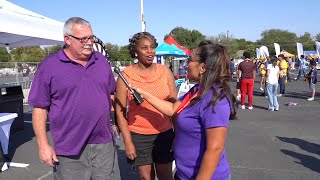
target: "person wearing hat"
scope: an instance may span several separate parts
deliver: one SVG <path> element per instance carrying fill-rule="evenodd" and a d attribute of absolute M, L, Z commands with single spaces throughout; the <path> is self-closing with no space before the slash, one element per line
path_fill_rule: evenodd
<path fill-rule="evenodd" d="M 285 84 L 287 76 L 287 73 L 288 65 L 283 54 L 280 54 L 278 57 L 280 70 L 280 74 L 279 81 L 280 91 L 278 95 L 279 96 L 284 96 L 285 94 Z"/>

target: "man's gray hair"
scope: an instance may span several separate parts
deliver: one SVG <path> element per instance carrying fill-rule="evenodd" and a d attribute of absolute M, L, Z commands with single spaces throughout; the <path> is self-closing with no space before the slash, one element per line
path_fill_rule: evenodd
<path fill-rule="evenodd" d="M 73 33 L 72 29 L 75 24 L 79 24 L 87 27 L 91 27 L 90 23 L 87 21 L 79 17 L 74 17 L 70 18 L 65 22 L 63 32 L 64 36 L 69 35 L 73 35 Z"/>

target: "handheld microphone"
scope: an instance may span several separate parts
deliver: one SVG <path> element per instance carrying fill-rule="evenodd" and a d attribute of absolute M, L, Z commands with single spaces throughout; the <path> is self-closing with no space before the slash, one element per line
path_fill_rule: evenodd
<path fill-rule="evenodd" d="M 141 104 L 144 101 L 140 94 L 130 87 L 129 84 L 122 74 L 119 68 L 120 67 L 115 67 L 114 70 L 115 74 L 116 72 L 125 84 L 129 90 L 130 90 L 133 95 L 135 101 L 137 105 Z"/>

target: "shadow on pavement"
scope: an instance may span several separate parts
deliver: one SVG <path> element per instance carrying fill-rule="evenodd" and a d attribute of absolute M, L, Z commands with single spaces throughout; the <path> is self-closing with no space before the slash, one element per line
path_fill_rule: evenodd
<path fill-rule="evenodd" d="M 298 164 L 300 164 L 307 168 L 308 168 L 313 171 L 320 173 L 320 168 L 319 163 L 320 165 L 320 159 L 307 155 L 302 154 L 298 153 L 288 150 L 286 150 L 282 149 L 281 152 L 285 154 L 295 158 L 301 161 L 293 161 L 296 162 Z"/>
<path fill-rule="evenodd" d="M 305 100 L 310 97 L 311 93 L 311 90 L 310 92 L 306 91 L 302 91 L 304 92 L 296 93 L 292 93 L 294 92 L 288 93 L 286 93 L 285 96 L 286 97 L 298 99 L 303 99 Z"/>
<path fill-rule="evenodd" d="M 313 143 L 306 141 L 302 139 L 294 138 L 282 137 L 276 136 L 278 139 L 284 142 L 289 143 L 296 145 L 301 149 L 310 153 L 314 153 L 315 154 L 320 155 L 320 145 L 318 144 Z"/>
<path fill-rule="evenodd" d="M 313 171 L 320 173 L 320 168 L 319 163 L 320 165 L 320 159 L 313 157 L 309 155 L 306 155 L 289 150 L 281 149 L 281 152 L 285 154 L 300 160 L 300 162 L 296 161 L 295 162 L 304 166 L 308 168 Z M 307 152 L 312 153 L 316 155 L 320 155 L 320 145 L 318 144 L 312 143 L 302 139 L 294 138 L 282 137 L 276 136 L 280 141 L 296 145 L 297 146 L 301 149 Z"/>
<path fill-rule="evenodd" d="M 122 137 L 120 141 L 119 139 L 116 144 L 116 146 L 118 158 L 119 167 L 121 179 L 139 180 L 139 176 L 137 170 L 132 167 L 127 161 L 125 150 L 121 149 L 121 146 L 124 147 Z"/>
<path fill-rule="evenodd" d="M 15 152 L 19 147 L 27 142 L 31 141 L 35 136 L 32 125 L 32 123 L 27 123 L 25 121 L 24 126 L 24 130 L 15 133 L 10 136 L 9 147 L 9 153 L 7 157 L 9 161 L 10 160 L 14 157 Z M 30 113 L 24 113 L 24 120 L 30 121 L 31 122 L 32 116 L 32 114 Z M 49 129 L 49 125 L 47 125 L 46 130 L 48 133 Z"/>
<path fill-rule="evenodd" d="M 266 98 L 266 106 L 253 105 L 253 108 L 256 109 L 268 110 L 268 106 L 267 108 L 268 104 L 267 105 L 268 102 Z"/>

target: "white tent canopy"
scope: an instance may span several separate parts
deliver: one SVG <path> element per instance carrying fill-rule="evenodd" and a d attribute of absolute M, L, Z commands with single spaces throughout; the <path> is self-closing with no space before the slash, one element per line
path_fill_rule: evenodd
<path fill-rule="evenodd" d="M 63 23 L 46 17 L 23 8 L 13 4 L 5 0 L 0 0 L 0 47 L 8 47 L 25 46 L 56 45 L 60 45 L 64 44 L 63 39 Z"/>

